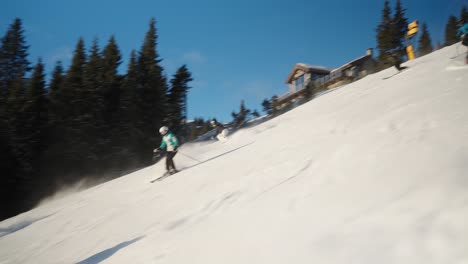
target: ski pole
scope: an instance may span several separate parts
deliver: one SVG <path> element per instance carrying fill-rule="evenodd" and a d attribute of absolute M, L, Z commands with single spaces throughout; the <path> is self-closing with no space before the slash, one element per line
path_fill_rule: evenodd
<path fill-rule="evenodd" d="M 202 161 L 199 161 L 199 160 L 192 157 L 183 153 L 179 150 L 178 152 L 182 155 L 191 159 L 195 161 L 200 163 Z"/>

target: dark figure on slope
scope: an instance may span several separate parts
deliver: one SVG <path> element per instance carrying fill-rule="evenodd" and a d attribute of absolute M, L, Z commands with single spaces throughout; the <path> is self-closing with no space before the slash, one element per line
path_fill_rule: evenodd
<path fill-rule="evenodd" d="M 397 52 L 393 51 L 394 52 L 388 52 L 387 54 L 389 58 L 389 60 L 398 71 L 399 71 L 403 70 L 407 68 L 406 66 L 401 66 L 402 61 L 401 57 Z"/>
<path fill-rule="evenodd" d="M 154 150 L 155 153 L 160 153 L 164 150 L 166 150 L 166 169 L 168 174 L 173 174 L 177 172 L 173 159 L 176 154 L 177 154 L 177 150 L 179 146 L 179 143 L 175 135 L 165 126 L 164 126 L 160 128 L 159 133 L 163 136 L 162 141 L 160 147 Z"/>
<path fill-rule="evenodd" d="M 210 122 L 211 126 L 215 129 L 216 129 L 216 133 L 217 133 L 216 137 L 219 141 L 223 141 L 227 140 L 228 131 L 225 127 L 225 126 L 218 122 L 216 119 L 212 119 Z"/>

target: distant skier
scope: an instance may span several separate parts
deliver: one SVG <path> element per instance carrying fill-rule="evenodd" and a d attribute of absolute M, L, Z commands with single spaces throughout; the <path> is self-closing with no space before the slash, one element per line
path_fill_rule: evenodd
<path fill-rule="evenodd" d="M 390 61 L 393 65 L 398 71 L 401 71 L 407 68 L 406 66 L 401 66 L 402 60 L 400 55 L 395 51 L 390 51 L 388 52 L 387 53 L 388 57 Z"/>
<path fill-rule="evenodd" d="M 212 119 L 210 122 L 211 126 L 215 129 L 216 129 L 217 134 L 216 137 L 219 141 L 223 141 L 227 140 L 228 131 L 225 127 L 225 126 L 220 123 L 215 119 Z"/>
<path fill-rule="evenodd" d="M 456 38 L 460 38 L 461 42 L 463 45 L 468 47 L 468 23 L 461 19 L 457 25 L 459 28 L 456 34 Z M 467 50 L 466 55 L 465 61 L 468 65 L 468 52 Z"/>
<path fill-rule="evenodd" d="M 173 174 L 177 172 L 178 172 L 175 166 L 173 159 L 176 154 L 177 154 L 177 150 L 179 146 L 179 143 L 175 135 L 170 131 L 169 130 L 167 126 L 164 126 L 160 128 L 159 133 L 163 136 L 161 144 L 159 148 L 155 149 L 154 148 L 154 152 L 159 154 L 160 153 L 164 150 L 166 150 L 166 174 Z"/>

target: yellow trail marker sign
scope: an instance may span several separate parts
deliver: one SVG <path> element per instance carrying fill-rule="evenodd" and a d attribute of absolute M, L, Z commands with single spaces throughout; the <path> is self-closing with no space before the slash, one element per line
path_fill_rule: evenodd
<path fill-rule="evenodd" d="M 418 32 L 418 20 L 416 20 L 408 24 L 408 28 L 407 37 L 411 38 L 412 37 Z"/>

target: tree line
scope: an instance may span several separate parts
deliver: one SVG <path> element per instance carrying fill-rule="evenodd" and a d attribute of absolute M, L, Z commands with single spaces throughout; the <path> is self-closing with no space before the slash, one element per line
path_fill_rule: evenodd
<path fill-rule="evenodd" d="M 1 39 L 0 54 L 0 150 L 2 157 L 0 161 L 1 183 L 0 196 L 0 220 L 9 217 L 31 208 L 42 198 L 54 192 L 62 185 L 75 183 L 84 179 L 96 182 L 119 176 L 126 172 L 151 164 L 153 148 L 158 145 L 161 139 L 158 130 L 160 126 L 167 125 L 183 139 L 190 136 L 186 123 L 187 96 L 192 76 L 186 65 L 179 67 L 170 80 L 165 76 L 157 48 L 157 32 L 155 18 L 151 20 L 140 51 L 132 50 L 125 74 L 120 74 L 118 69 L 122 61 L 122 55 L 113 35 L 101 50 L 96 38 L 87 50 L 83 38 L 79 39 L 74 50 L 71 64 L 66 70 L 60 61 L 56 63 L 50 81 L 46 80 L 44 70 L 45 66 L 40 58 L 33 66 L 28 60 L 28 50 L 21 19 L 16 18 Z"/>

